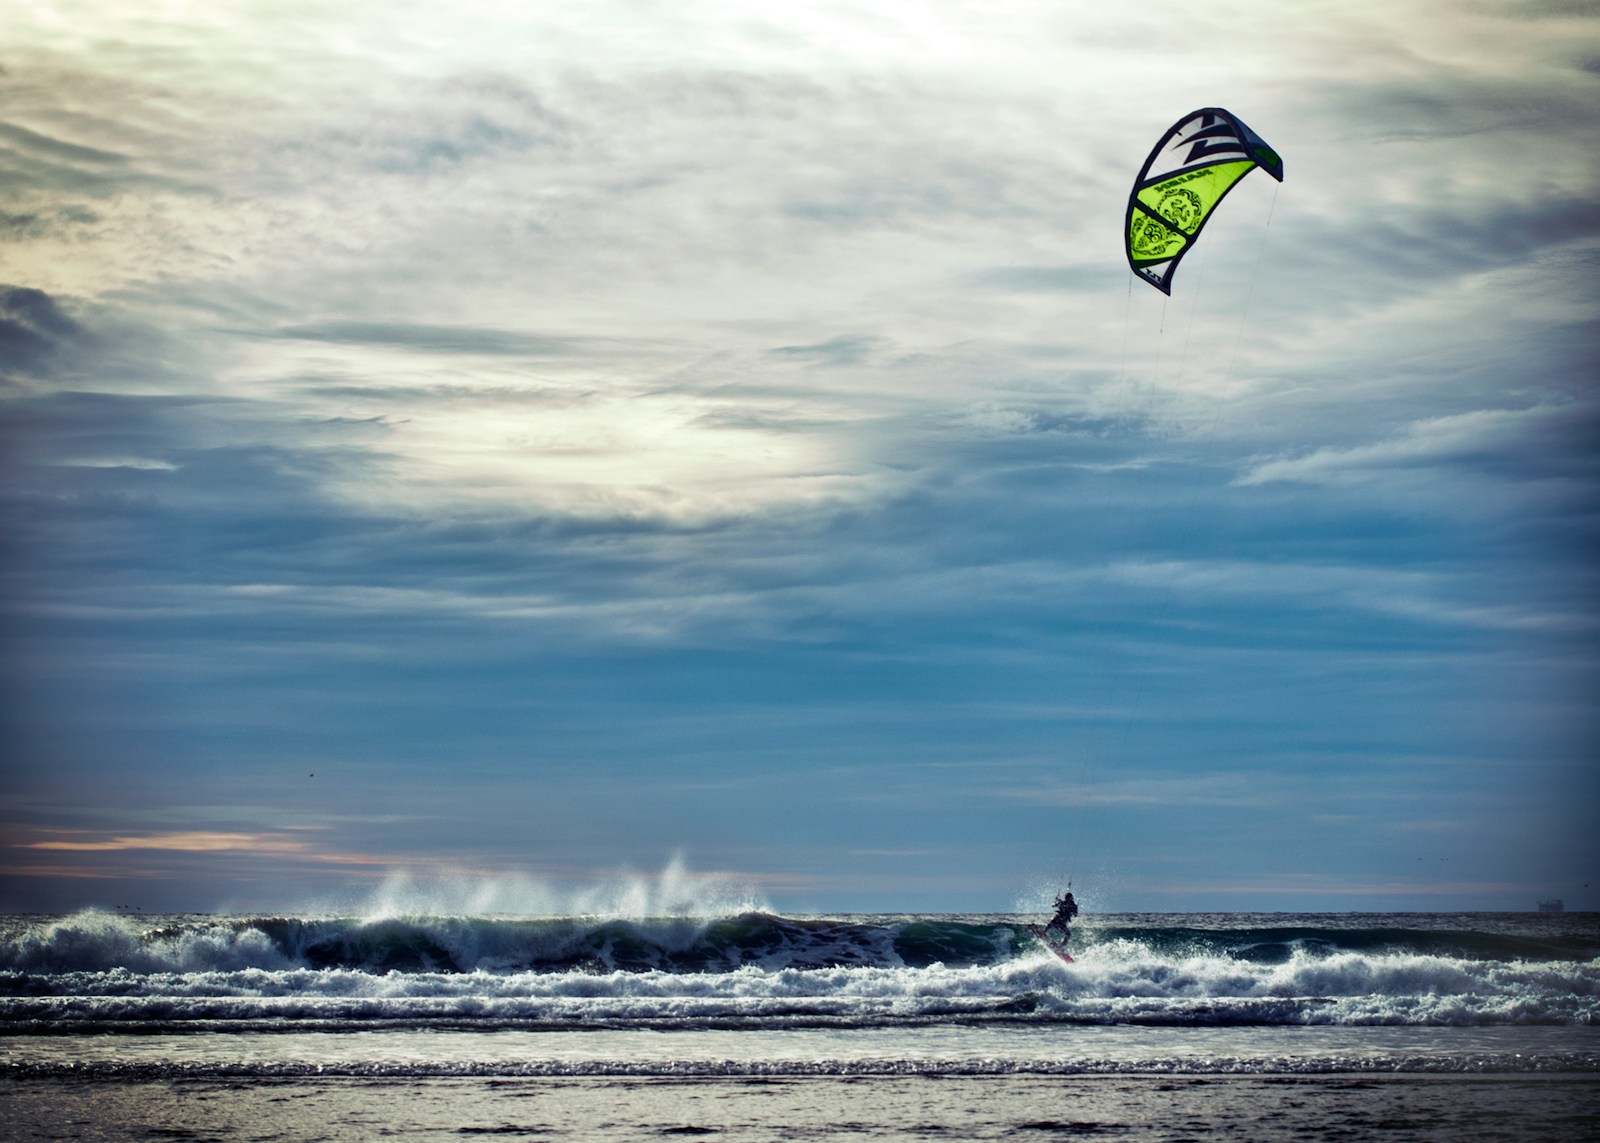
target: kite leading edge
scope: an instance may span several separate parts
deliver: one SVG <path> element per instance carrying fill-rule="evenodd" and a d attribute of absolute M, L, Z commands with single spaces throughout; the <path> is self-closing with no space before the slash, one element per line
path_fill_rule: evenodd
<path fill-rule="evenodd" d="M 1168 295 L 1174 271 L 1223 197 L 1250 171 L 1258 166 L 1281 183 L 1283 176 L 1282 162 L 1276 151 L 1229 111 L 1212 107 L 1191 112 L 1164 134 L 1141 169 L 1129 198 L 1125 230 L 1128 260 L 1135 274 Z"/>

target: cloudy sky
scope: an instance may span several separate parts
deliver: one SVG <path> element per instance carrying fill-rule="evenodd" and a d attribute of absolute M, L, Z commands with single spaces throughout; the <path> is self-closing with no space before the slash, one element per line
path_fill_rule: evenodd
<path fill-rule="evenodd" d="M 0 908 L 286 909 L 426 888 L 447 904 L 552 909 L 672 862 L 783 910 L 1032 908 L 1067 873 L 1093 909 L 1524 909 L 1548 895 L 1600 908 L 1597 623 L 1600 8 L 1587 0 L 1258 0 L 1120 5 L 1063 0 L 691 0 L 56 3 L 10 6 L 0 58 L 0 401 L 4 773 L 0 775 Z M 1131 178 L 1162 131 L 1191 109 L 1229 107 L 1285 157 L 1284 184 L 1254 174 L 1229 198 L 1164 298 L 1127 271 L 1121 225 Z"/>

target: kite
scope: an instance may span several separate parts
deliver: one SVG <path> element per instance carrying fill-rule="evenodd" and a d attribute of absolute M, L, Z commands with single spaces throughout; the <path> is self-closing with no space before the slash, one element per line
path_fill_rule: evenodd
<path fill-rule="evenodd" d="M 1265 141 L 1227 110 L 1212 107 L 1191 112 L 1165 133 L 1141 169 L 1129 198 L 1126 221 L 1127 256 L 1134 273 L 1169 296 L 1171 277 L 1219 203 L 1246 174 L 1259 167 L 1280 183 L 1283 177 L 1282 160 Z"/>

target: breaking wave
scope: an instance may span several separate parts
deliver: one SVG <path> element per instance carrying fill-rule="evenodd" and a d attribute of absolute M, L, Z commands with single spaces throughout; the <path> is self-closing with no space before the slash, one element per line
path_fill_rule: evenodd
<path fill-rule="evenodd" d="M 755 911 L 720 917 L 174 917 L 149 919 L 89 911 L 63 917 L 9 919 L 0 929 L 0 1030 L 25 1031 L 234 1028 L 339 1030 L 352 1027 L 845 1027 L 956 1021 L 1019 1021 L 1198 1026 L 1259 1025 L 1503 1025 L 1600 1023 L 1600 944 L 1593 923 L 1458 926 L 1333 923 L 1181 925 L 1157 918 L 1085 926 L 1072 937 L 1076 964 L 1063 967 L 1014 916 L 793 918 Z"/>
<path fill-rule="evenodd" d="M 754 910 L 727 916 L 610 917 L 604 916 L 534 917 L 439 915 L 357 917 L 193 916 L 146 918 L 88 910 L 62 918 L 13 918 L 0 926 L 0 970 L 40 973 L 86 972 L 187 973 L 215 971 L 316 969 L 370 973 L 521 973 L 606 972 L 721 973 L 751 967 L 767 969 L 978 967 L 1002 964 L 1039 950 L 1024 921 L 1014 916 L 930 917 L 785 917 Z M 1374 967 L 1422 958 L 1451 963 L 1517 962 L 1531 964 L 1591 961 L 1600 956 L 1600 936 L 1577 925 L 1533 933 L 1446 928 L 1127 924 L 1084 925 L 1073 937 L 1073 952 L 1088 963 L 1149 963 L 1167 966 L 1210 962 L 1238 973 L 1243 965 L 1347 964 L 1351 955 Z"/>
<path fill-rule="evenodd" d="M 47 973 L 124 970 L 143 974 L 265 969 L 345 970 L 362 973 L 495 973 L 625 972 L 718 973 L 753 966 L 774 970 L 850 966 L 923 967 L 938 963 L 963 967 L 1009 960 L 1033 940 L 1019 923 L 905 919 L 884 922 L 780 917 L 756 911 L 720 918 L 681 916 L 658 918 L 580 917 L 546 918 L 451 916 L 356 918 L 175 918 L 141 925 L 129 917 L 91 911 L 25 927 L 0 941 L 0 968 Z"/>

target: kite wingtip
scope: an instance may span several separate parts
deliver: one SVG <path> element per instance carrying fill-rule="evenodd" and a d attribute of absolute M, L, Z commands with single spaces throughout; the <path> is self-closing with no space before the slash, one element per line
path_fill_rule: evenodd
<path fill-rule="evenodd" d="M 1157 289 L 1169 297 L 1171 293 L 1169 282 L 1160 277 L 1146 273 L 1143 269 L 1134 268 L 1133 272 L 1136 277 Z"/>

